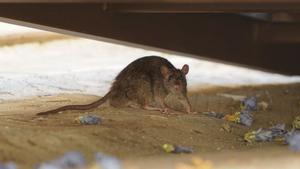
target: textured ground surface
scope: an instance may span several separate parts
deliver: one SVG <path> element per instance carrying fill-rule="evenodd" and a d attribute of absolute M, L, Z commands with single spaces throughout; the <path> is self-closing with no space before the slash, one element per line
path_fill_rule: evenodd
<path fill-rule="evenodd" d="M 236 163 L 242 166 L 246 164 L 259 163 L 263 154 L 270 161 L 292 161 L 298 154 L 289 153 L 286 146 L 279 143 L 257 143 L 250 146 L 243 141 L 243 133 L 261 127 L 268 127 L 277 123 L 286 123 L 288 128 L 296 115 L 300 115 L 300 84 L 292 84 L 290 85 L 268 86 L 253 86 L 234 88 L 214 88 L 190 92 L 191 103 L 197 112 L 212 111 L 231 113 L 239 110 L 239 101 L 224 96 L 230 95 L 255 96 L 261 101 L 269 103 L 269 108 L 264 111 L 259 109 L 254 113 L 255 121 L 252 127 L 248 128 L 237 124 L 230 124 L 232 132 L 228 132 L 220 130 L 225 121 L 198 114 L 194 115 L 181 114 L 168 116 L 155 112 L 133 109 L 120 109 L 104 107 L 84 112 L 70 111 L 57 115 L 45 117 L 36 117 L 35 113 L 63 105 L 74 103 L 87 103 L 99 98 L 95 96 L 64 94 L 56 96 L 48 96 L 16 101 L 3 101 L 0 105 L 0 161 L 15 161 L 23 167 L 29 168 L 42 161 L 52 159 L 70 150 L 77 150 L 82 152 L 91 160 L 92 154 L 99 151 L 114 155 L 123 159 L 131 161 L 137 159 L 144 161 L 155 166 L 158 158 L 166 163 L 175 159 L 187 157 L 166 154 L 160 147 L 163 143 L 177 144 L 192 147 L 197 155 L 206 157 L 214 162 L 217 168 L 225 167 L 222 162 L 228 160 L 225 166 L 231 166 Z M 84 114 L 95 114 L 103 117 L 103 125 L 85 126 L 75 123 L 73 119 Z M 257 157 L 258 162 L 249 160 Z M 227 155 L 232 153 L 232 159 Z M 240 162 L 239 158 L 244 158 Z"/>

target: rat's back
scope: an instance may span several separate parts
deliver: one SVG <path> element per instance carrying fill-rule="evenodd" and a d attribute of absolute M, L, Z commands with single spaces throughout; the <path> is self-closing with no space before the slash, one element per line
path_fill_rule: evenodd
<path fill-rule="evenodd" d="M 160 71 L 160 67 L 163 65 L 167 67 L 172 70 L 176 68 L 166 59 L 158 56 L 147 56 L 138 59 L 132 62 L 126 67 L 121 71 L 115 79 L 115 81 L 118 81 L 128 79 L 129 77 L 136 78 L 134 77 L 139 77 L 142 75 L 148 76 L 154 78 L 160 78 L 159 76 L 161 75 Z"/>
<path fill-rule="evenodd" d="M 138 99 L 140 101 L 139 97 L 148 98 L 153 97 L 153 84 L 156 83 L 163 85 L 163 79 L 160 68 L 163 65 L 172 70 L 176 69 L 168 60 L 161 57 L 155 56 L 147 56 L 138 59 L 132 62 L 119 73 L 111 87 L 110 92 L 111 93 L 110 98 L 112 105 L 117 107 L 126 104 L 130 100 Z"/>

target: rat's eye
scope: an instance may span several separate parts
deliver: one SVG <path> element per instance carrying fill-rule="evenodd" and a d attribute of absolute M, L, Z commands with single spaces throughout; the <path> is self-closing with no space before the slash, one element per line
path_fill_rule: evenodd
<path fill-rule="evenodd" d="M 171 75 L 168 77 L 168 81 L 171 81 L 173 79 L 173 75 Z"/>

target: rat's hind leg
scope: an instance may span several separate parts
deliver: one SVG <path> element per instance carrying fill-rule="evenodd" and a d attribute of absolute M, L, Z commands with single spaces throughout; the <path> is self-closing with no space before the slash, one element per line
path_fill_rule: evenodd
<path fill-rule="evenodd" d="M 141 76 L 140 78 L 139 76 L 139 80 L 136 80 L 135 83 L 130 86 L 131 91 L 127 91 L 126 96 L 127 94 L 128 99 L 138 104 L 142 109 L 154 111 L 159 111 L 163 112 L 164 111 L 162 108 L 153 106 L 151 104 L 153 100 L 153 92 L 151 82 L 150 84 L 151 79 L 148 78 L 150 77 L 145 76 Z M 131 105 L 131 107 L 134 106 L 136 105 Z"/>
<path fill-rule="evenodd" d="M 165 99 L 167 95 L 167 93 L 166 93 L 164 88 L 162 88 L 161 84 L 158 82 L 154 82 L 153 88 L 153 92 L 154 100 L 158 105 L 159 106 L 161 107 L 163 113 L 167 113 L 171 108 L 166 104 Z"/>
<path fill-rule="evenodd" d="M 153 107 L 148 105 L 147 102 L 143 101 L 145 102 L 142 102 L 139 104 L 135 102 L 130 101 L 127 103 L 127 107 L 138 109 L 142 109 L 141 108 L 146 110 L 157 111 L 162 111 L 162 109 L 157 107 Z"/>
<path fill-rule="evenodd" d="M 170 109 L 168 105 L 165 103 L 165 99 L 161 97 L 155 97 L 154 99 L 157 104 L 158 102 L 159 107 L 160 105 L 161 112 L 165 113 L 169 112 L 169 108 Z"/>
<path fill-rule="evenodd" d="M 140 99 L 140 103 L 143 109 L 153 111 L 159 111 L 163 113 L 168 113 L 167 109 L 164 108 L 151 106 L 149 103 L 150 103 L 150 99 L 149 98 L 145 98 L 141 100 Z"/>
<path fill-rule="evenodd" d="M 159 111 L 164 112 L 164 109 L 157 107 L 150 106 L 148 102 L 147 104 L 146 100 L 142 106 L 143 109 L 148 110 L 155 111 Z"/>
<path fill-rule="evenodd" d="M 136 109 L 141 109 L 142 108 L 141 105 L 135 102 L 130 101 L 127 103 L 127 107 L 133 108 Z"/>
<path fill-rule="evenodd" d="M 150 89 L 144 88 L 144 90 L 142 91 L 137 92 L 136 99 L 138 106 L 139 104 L 141 108 L 147 110 L 155 111 L 159 111 L 163 112 L 164 110 L 162 108 L 158 107 L 151 106 L 150 104 L 152 100 L 152 96 L 153 97 L 151 92 Z"/>

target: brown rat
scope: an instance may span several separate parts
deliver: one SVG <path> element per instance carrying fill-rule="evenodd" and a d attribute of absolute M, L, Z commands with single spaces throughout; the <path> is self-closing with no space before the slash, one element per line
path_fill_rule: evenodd
<path fill-rule="evenodd" d="M 185 108 L 187 113 L 191 113 L 191 107 L 187 95 L 187 86 L 186 77 L 185 77 L 189 70 L 189 66 L 185 64 L 180 70 L 176 68 L 166 59 L 156 56 L 146 56 L 148 57 L 143 57 L 136 60 L 131 63 L 118 74 L 109 91 L 104 97 L 92 103 L 84 105 L 68 105 L 56 109 L 38 113 L 37 115 L 42 115 L 55 114 L 61 111 L 70 110 L 85 110 L 95 108 L 106 102 L 115 107 L 137 107 L 149 110 L 154 110 L 164 112 L 168 111 L 167 105 L 165 103 L 165 99 L 168 94 L 173 94 L 182 103 Z M 154 99 L 158 106 L 150 106 L 150 102 Z"/>

